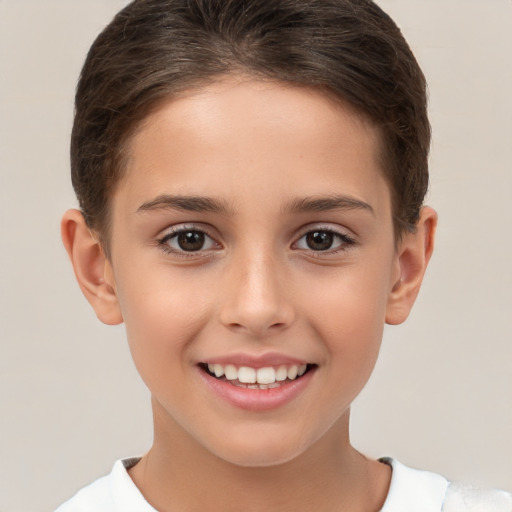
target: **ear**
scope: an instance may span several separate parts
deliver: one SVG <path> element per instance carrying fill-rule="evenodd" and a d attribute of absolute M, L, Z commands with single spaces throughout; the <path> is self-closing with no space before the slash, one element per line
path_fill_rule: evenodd
<path fill-rule="evenodd" d="M 423 207 L 420 214 L 420 218 L 413 233 L 405 233 L 399 245 L 396 257 L 397 277 L 392 287 L 388 300 L 386 312 L 386 323 L 394 325 L 400 324 L 406 320 L 418 295 L 425 271 L 433 251 L 435 232 L 437 224 L 437 214 L 431 207 Z"/>
<path fill-rule="evenodd" d="M 104 323 L 110 325 L 120 324 L 123 320 L 116 292 L 111 263 L 106 257 L 99 241 L 89 229 L 81 212 L 73 209 L 66 212 L 63 217 L 61 224 L 61 236 L 70 259 L 79 285 L 84 295 L 95 311 L 98 318 Z"/>

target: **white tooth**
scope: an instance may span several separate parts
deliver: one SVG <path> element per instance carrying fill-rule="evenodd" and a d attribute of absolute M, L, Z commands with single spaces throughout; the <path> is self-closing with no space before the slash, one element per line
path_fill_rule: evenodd
<path fill-rule="evenodd" d="M 288 373 L 287 367 L 285 366 L 280 366 L 276 371 L 276 376 L 275 380 L 278 382 L 281 382 L 287 379 Z"/>
<path fill-rule="evenodd" d="M 256 381 L 260 384 L 269 384 L 275 382 L 276 378 L 276 376 L 274 368 L 270 367 L 265 367 L 263 368 L 259 368 L 256 373 Z"/>
<path fill-rule="evenodd" d="M 224 374 L 224 369 L 222 365 L 218 364 L 214 364 L 213 366 L 213 370 L 215 374 L 216 377 L 219 378 L 223 376 Z"/>
<path fill-rule="evenodd" d="M 226 365 L 226 366 L 224 370 L 225 376 L 227 380 L 236 380 L 238 377 L 238 372 L 235 366 L 233 365 Z"/>
<path fill-rule="evenodd" d="M 252 384 L 256 382 L 256 371 L 254 368 L 246 367 L 240 367 L 238 370 L 238 380 L 243 383 L 250 384 Z"/>
<path fill-rule="evenodd" d="M 287 375 L 288 379 L 293 380 L 297 377 L 298 371 L 298 366 L 296 365 L 292 365 L 288 370 Z"/>
<path fill-rule="evenodd" d="M 247 387 L 249 389 L 260 389 L 259 385 L 257 384 L 248 384 Z"/>
<path fill-rule="evenodd" d="M 277 382 L 275 382 L 268 385 L 269 390 L 270 389 L 277 388 L 281 386 L 282 385 Z"/>
<path fill-rule="evenodd" d="M 214 369 L 214 365 L 212 364 L 208 364 L 208 368 L 209 372 L 213 374 L 214 372 L 215 374 Z"/>
<path fill-rule="evenodd" d="M 307 365 L 304 364 L 304 365 L 299 366 L 298 371 L 298 376 L 302 376 L 305 372 L 307 368 Z"/>

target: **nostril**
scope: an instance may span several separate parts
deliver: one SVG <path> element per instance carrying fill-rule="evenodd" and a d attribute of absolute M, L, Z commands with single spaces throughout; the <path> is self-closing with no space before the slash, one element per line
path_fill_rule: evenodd
<path fill-rule="evenodd" d="M 254 323 L 249 323 L 245 324 L 234 322 L 230 322 L 232 323 L 226 324 L 226 327 L 234 331 L 241 332 L 243 331 L 257 335 L 260 335 L 266 333 L 275 332 L 275 333 L 286 328 L 287 324 L 283 322 L 279 322 L 273 323 L 269 325 L 263 324 L 257 325 Z"/>

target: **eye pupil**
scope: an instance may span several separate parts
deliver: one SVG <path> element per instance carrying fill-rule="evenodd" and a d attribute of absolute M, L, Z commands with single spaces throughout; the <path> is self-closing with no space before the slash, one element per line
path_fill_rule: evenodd
<path fill-rule="evenodd" d="M 196 251 L 201 250 L 205 242 L 205 234 L 201 232 L 197 231 L 180 232 L 177 237 L 177 241 L 180 248 L 185 251 Z"/>
<path fill-rule="evenodd" d="M 307 234 L 306 238 L 308 247 L 313 250 L 320 251 L 329 249 L 333 245 L 334 237 L 333 233 L 325 231 L 314 231 Z"/>

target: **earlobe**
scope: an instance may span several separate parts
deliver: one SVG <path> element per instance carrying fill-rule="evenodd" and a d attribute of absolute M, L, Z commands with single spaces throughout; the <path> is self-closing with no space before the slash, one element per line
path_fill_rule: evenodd
<path fill-rule="evenodd" d="M 79 285 L 84 295 L 95 311 L 99 319 L 104 323 L 110 325 L 120 324 L 123 320 L 113 280 L 111 265 L 105 255 L 100 243 L 88 227 L 81 212 L 73 209 L 66 212 L 62 218 L 61 227 L 61 234 L 63 242 L 72 264 Z"/>
<path fill-rule="evenodd" d="M 418 295 L 424 275 L 433 251 L 435 232 L 437 224 L 437 214 L 431 207 L 423 207 L 414 233 L 405 233 L 399 245 L 397 257 L 398 277 L 391 286 L 386 313 L 386 323 L 394 325 L 400 324 L 406 320 Z"/>

